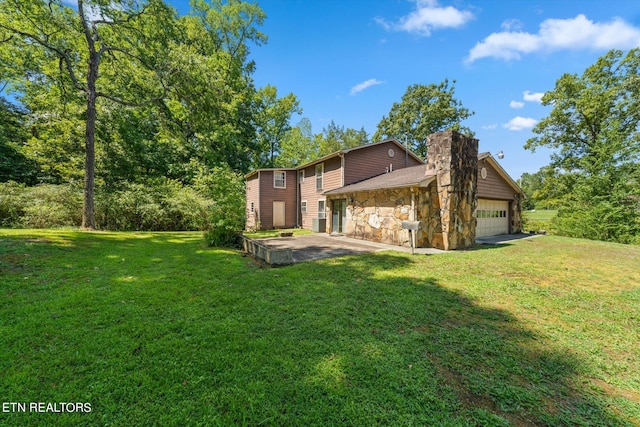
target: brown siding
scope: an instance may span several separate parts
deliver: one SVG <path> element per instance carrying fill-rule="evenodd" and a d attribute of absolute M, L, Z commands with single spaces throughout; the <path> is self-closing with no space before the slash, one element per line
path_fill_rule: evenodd
<path fill-rule="evenodd" d="M 322 193 L 329 190 L 341 187 L 342 179 L 341 159 L 338 155 L 325 160 L 323 163 L 324 167 L 323 180 L 323 190 L 316 190 L 316 166 L 315 164 L 304 169 L 305 173 L 305 177 L 304 181 L 301 185 L 301 194 L 300 201 L 307 200 L 307 213 L 301 213 L 301 226 L 306 229 L 312 229 L 312 219 L 318 217 L 318 201 L 327 199 Z"/>
<path fill-rule="evenodd" d="M 274 188 L 274 171 L 270 170 L 259 171 L 260 175 L 260 201 L 259 199 L 260 210 L 259 215 L 262 229 L 269 229 L 273 228 L 273 201 L 281 201 L 285 202 L 285 228 L 296 227 L 296 211 L 297 207 L 296 198 L 297 186 L 296 188 L 297 174 L 296 170 L 286 170 L 286 189 Z"/>
<path fill-rule="evenodd" d="M 498 173 L 488 162 L 484 162 L 481 159 L 478 164 L 478 185 L 477 198 L 483 198 L 501 200 L 513 200 L 514 198 L 515 191 Z M 487 178 L 483 179 L 480 174 L 483 167 L 485 167 L 487 171 Z"/>
<path fill-rule="evenodd" d="M 260 209 L 259 198 L 259 181 L 258 179 L 259 173 L 256 173 L 247 180 L 246 185 L 246 229 L 258 228 L 258 222 L 260 219 L 258 214 Z M 254 203 L 254 213 L 251 212 L 251 203 Z"/>
<path fill-rule="evenodd" d="M 388 143 L 378 144 L 345 153 L 345 180 L 344 185 L 349 185 L 386 172 L 390 165 L 393 165 L 393 170 L 401 169 L 405 167 L 405 151 L 392 142 L 386 142 Z M 410 167 L 422 164 L 409 154 L 406 166 Z M 394 157 L 389 157 L 389 149 L 393 149 L 394 153 Z"/>

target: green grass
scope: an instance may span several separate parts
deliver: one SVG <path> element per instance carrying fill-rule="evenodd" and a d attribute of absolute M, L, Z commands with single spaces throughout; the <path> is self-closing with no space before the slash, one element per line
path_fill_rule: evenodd
<path fill-rule="evenodd" d="M 0 412 L 0 425 L 367 425 L 553 425 L 636 425 L 640 419 L 640 247 L 549 236 L 519 241 L 511 245 L 429 256 L 389 252 L 323 260 L 276 269 L 264 268 L 236 251 L 203 247 L 201 233 L 85 233 L 74 231 L 0 230 L 0 394 L 3 402 L 90 402 L 92 412 L 71 414 Z"/>
<path fill-rule="evenodd" d="M 292 229 L 283 229 L 267 230 L 263 230 L 257 231 L 250 233 L 245 232 L 244 235 L 251 238 L 263 238 L 276 237 L 280 236 L 280 233 L 292 232 L 294 236 L 296 236 L 312 234 L 313 233 L 309 230 L 298 228 Z"/>
<path fill-rule="evenodd" d="M 539 221 L 551 221 L 557 214 L 557 210 L 534 210 L 530 211 L 525 211 L 525 215 L 532 220 Z"/>

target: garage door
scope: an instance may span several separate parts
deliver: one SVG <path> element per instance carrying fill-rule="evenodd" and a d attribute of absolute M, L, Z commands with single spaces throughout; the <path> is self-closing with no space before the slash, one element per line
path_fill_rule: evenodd
<path fill-rule="evenodd" d="M 477 216 L 477 222 L 476 237 L 481 237 L 505 234 L 509 234 L 509 219 L 508 217 L 509 201 L 498 201 L 496 200 L 478 199 Z"/>

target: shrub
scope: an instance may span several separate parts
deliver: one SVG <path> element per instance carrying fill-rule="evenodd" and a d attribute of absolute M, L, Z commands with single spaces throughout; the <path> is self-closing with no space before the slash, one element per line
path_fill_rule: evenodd
<path fill-rule="evenodd" d="M 65 226 L 77 226 L 81 225 L 82 199 L 82 192 L 80 188 L 70 184 L 59 185 L 43 184 L 32 187 L 27 187 L 23 185 L 10 182 L 0 184 L 0 225 L 10 227 L 43 228 L 49 228 Z"/>
<path fill-rule="evenodd" d="M 161 179 L 146 185 L 137 183 L 123 183 L 120 188 L 116 190 L 103 188 L 98 194 L 96 205 L 96 222 L 100 228 L 119 230 L 174 231 L 203 230 L 207 228 L 208 220 L 208 208 L 211 202 L 192 188 L 168 179 Z"/>
<path fill-rule="evenodd" d="M 209 208 L 209 226 L 204 235 L 207 246 L 235 246 L 239 244 L 239 237 L 245 223 L 245 186 L 243 176 L 227 168 L 219 167 L 208 171 L 200 171 L 195 180 L 195 185 L 202 193 L 206 193 L 213 202 Z"/>

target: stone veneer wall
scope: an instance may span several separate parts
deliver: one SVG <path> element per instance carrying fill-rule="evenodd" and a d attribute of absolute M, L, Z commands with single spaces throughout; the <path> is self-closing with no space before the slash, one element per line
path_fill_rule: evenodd
<path fill-rule="evenodd" d="M 391 189 L 364 191 L 347 195 L 347 206 L 345 230 L 345 235 L 349 237 L 400 246 L 410 246 L 409 231 L 402 229 L 402 221 L 413 218 L 411 211 L 411 191 L 408 187 L 399 189 Z"/>
<path fill-rule="evenodd" d="M 447 131 L 434 134 L 429 137 L 429 143 L 427 159 L 427 170 L 436 169 L 436 188 L 438 203 L 440 210 L 442 249 L 449 250 L 471 247 L 475 243 L 476 221 L 474 214 L 477 204 L 478 140 L 465 136 L 454 131 Z M 440 236 L 435 235 L 433 242 L 439 245 Z M 433 202 L 436 195 L 431 194 Z"/>
<path fill-rule="evenodd" d="M 522 197 L 519 195 L 517 195 L 514 200 L 510 203 L 511 207 L 511 226 L 510 233 L 514 234 L 515 233 L 521 233 L 523 225 L 522 222 Z"/>

